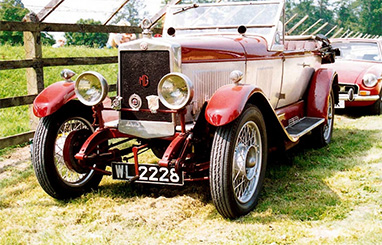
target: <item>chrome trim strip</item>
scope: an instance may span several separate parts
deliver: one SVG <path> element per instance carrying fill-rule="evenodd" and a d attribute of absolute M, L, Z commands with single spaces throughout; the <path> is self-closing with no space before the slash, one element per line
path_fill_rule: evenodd
<path fill-rule="evenodd" d="M 118 124 L 119 120 L 112 120 L 114 121 L 105 122 L 104 125 L 105 127 L 110 128 L 117 128 L 118 126 Z"/>
<path fill-rule="evenodd" d="M 352 101 L 375 101 L 379 99 L 379 95 L 363 96 L 358 95 L 354 95 L 354 100 Z M 346 94 L 340 94 L 339 96 L 339 100 L 350 101 L 348 95 Z"/>
<path fill-rule="evenodd" d="M 173 123 L 171 122 L 144 121 L 132 120 L 119 120 L 118 130 L 123 133 L 141 138 L 147 139 L 151 138 L 168 137 L 175 135 L 175 128 Z"/>

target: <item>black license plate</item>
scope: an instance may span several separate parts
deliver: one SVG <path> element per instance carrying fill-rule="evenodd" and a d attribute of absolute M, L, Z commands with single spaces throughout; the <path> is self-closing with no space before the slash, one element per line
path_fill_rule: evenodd
<path fill-rule="evenodd" d="M 184 183 L 183 173 L 176 172 L 175 168 L 160 167 L 160 166 L 152 164 L 139 164 L 139 178 L 134 182 L 143 183 L 157 184 L 174 185 L 183 185 Z M 113 179 L 122 180 L 131 180 L 135 175 L 135 165 L 132 163 L 112 163 L 112 175 Z"/>

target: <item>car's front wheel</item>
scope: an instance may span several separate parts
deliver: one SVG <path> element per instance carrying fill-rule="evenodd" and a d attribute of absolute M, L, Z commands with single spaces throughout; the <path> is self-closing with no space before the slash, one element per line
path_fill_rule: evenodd
<path fill-rule="evenodd" d="M 92 118 L 91 114 L 91 110 L 87 111 L 79 110 L 79 108 L 67 108 L 62 109 L 55 113 L 41 119 L 35 133 L 33 141 L 32 160 L 36 176 L 41 186 L 47 194 L 58 199 L 65 199 L 79 196 L 97 187 L 103 176 L 94 171 L 82 167 L 74 157 L 74 154 L 78 152 L 81 146 L 94 130 L 90 122 Z"/>
<path fill-rule="evenodd" d="M 259 195 L 264 179 L 267 160 L 267 143 L 266 128 L 262 113 L 256 106 L 251 105 L 246 107 L 243 113 L 233 122 L 227 125 L 217 128 L 214 137 L 212 148 L 210 166 L 210 186 L 212 199 L 218 212 L 225 218 L 235 218 L 247 214 L 254 208 L 257 203 Z"/>

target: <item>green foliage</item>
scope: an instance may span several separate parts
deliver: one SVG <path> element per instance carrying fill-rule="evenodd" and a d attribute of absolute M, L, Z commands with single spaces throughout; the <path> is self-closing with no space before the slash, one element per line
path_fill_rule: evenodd
<path fill-rule="evenodd" d="M 381 35 L 382 19 L 382 0 L 340 0 L 336 1 L 322 0 L 317 1 L 311 0 L 301 0 L 297 1 L 289 0 L 286 3 L 286 15 L 288 20 L 293 14 L 297 13 L 299 16 L 288 25 L 289 29 L 308 13 L 309 17 L 293 34 L 298 34 L 305 30 L 316 21 L 321 18 L 323 19 L 320 24 L 327 22 L 330 24 L 320 33 L 326 34 L 324 33 L 336 25 L 340 28 L 345 29 L 341 34 L 346 30 L 354 31 L 353 33 L 359 32 L 364 34 Z"/>
<path fill-rule="evenodd" d="M 382 33 L 382 1 L 380 0 L 356 0 L 359 5 L 360 12 L 359 13 L 360 18 L 359 19 L 361 27 L 361 31 L 365 33 L 381 35 Z"/>
<path fill-rule="evenodd" d="M 0 1 L 0 20 L 5 21 L 21 21 L 23 18 L 29 11 L 26 9 L 24 7 L 20 0 L 2 0 L 4 1 Z M 23 42 L 23 34 L 22 32 L 10 31 L 2 31 L 4 32 L 0 32 L 0 44 L 6 44 L 4 43 L 13 44 L 22 44 Z"/>
<path fill-rule="evenodd" d="M 72 32 L 68 32 L 64 34 L 67 40 L 67 44 L 72 45 L 77 45 L 91 47 L 100 48 L 104 47 L 108 39 L 108 34 L 106 33 L 88 33 Z M 101 21 L 96 21 L 92 19 L 81 19 L 75 23 L 80 24 L 101 25 Z"/>
<path fill-rule="evenodd" d="M 321 25 L 326 22 L 333 23 L 334 21 L 333 17 L 334 15 L 333 11 L 329 8 L 330 5 L 329 0 L 319 0 L 318 2 L 314 0 L 307 0 L 293 1 L 291 0 L 286 2 L 286 18 L 287 20 L 297 13 L 299 15 L 292 22 L 288 24 L 287 30 L 292 27 L 300 21 L 306 14 L 310 17 L 291 34 L 294 35 L 300 34 L 303 32 L 320 19 L 322 19 L 320 23 L 315 27 L 317 28 Z M 327 28 L 323 29 L 320 33 L 325 34 L 330 27 L 328 26 Z M 315 31 L 313 28 L 311 32 Z"/>
<path fill-rule="evenodd" d="M 29 106 L 18 106 L 20 107 L 2 108 L 0 110 L 0 137 L 8 136 L 29 131 L 30 130 L 29 119 Z M 62 80 L 60 73 L 63 68 L 68 68 L 79 74 L 85 71 L 93 70 L 99 72 L 105 77 L 109 84 L 115 84 L 117 79 L 117 64 L 107 64 L 103 65 L 85 65 L 58 67 L 44 67 L 44 75 L 45 87 L 55 82 Z M 27 95 L 26 69 L 16 69 L 14 70 L 0 70 L 0 76 L 1 80 L 0 87 L 0 98 L 7 98 L 17 96 Z M 113 56 L 117 55 L 118 50 L 114 49 L 101 49 L 89 48 L 81 46 L 70 46 L 59 48 L 53 48 L 50 46 L 43 46 L 43 57 L 47 58 L 66 57 L 76 57 Z M 0 60 L 12 60 L 23 59 L 25 55 L 24 47 L 19 45 L 17 46 L 12 46 L 7 44 L 0 46 Z"/>

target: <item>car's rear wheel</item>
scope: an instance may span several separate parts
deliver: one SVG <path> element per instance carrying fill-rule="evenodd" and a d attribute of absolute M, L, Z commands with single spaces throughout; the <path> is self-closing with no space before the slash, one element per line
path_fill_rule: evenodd
<path fill-rule="evenodd" d="M 266 126 L 261 111 L 255 106 L 251 105 L 246 108 L 239 118 L 227 125 L 217 128 L 214 138 L 212 148 L 210 166 L 210 186 L 212 198 L 218 212 L 225 218 L 235 218 L 247 214 L 256 206 L 264 179 L 267 159 L 267 145 Z"/>
<path fill-rule="evenodd" d="M 323 147 L 329 144 L 331 140 L 332 136 L 334 121 L 334 110 L 335 112 L 334 105 L 334 95 L 333 91 L 331 91 L 328 98 L 327 120 L 326 123 L 325 123 L 318 128 L 314 130 L 312 134 L 313 138 L 314 146 L 319 147 L 317 148 Z"/>
<path fill-rule="evenodd" d="M 74 154 L 78 152 L 80 148 L 87 138 L 94 131 L 90 122 L 92 118 L 91 114 L 91 110 L 87 111 L 67 107 L 62 109 L 55 113 L 41 119 L 38 126 L 33 140 L 32 161 L 37 179 L 46 193 L 55 198 L 62 199 L 77 197 L 97 187 L 103 176 L 98 174 L 93 170 L 87 168 L 83 168 L 74 157 Z M 73 155 L 67 156 L 63 156 L 68 153 Z"/>
<path fill-rule="evenodd" d="M 372 105 L 371 105 L 370 109 L 370 113 L 374 115 L 381 115 L 382 111 L 382 88 L 379 94 L 379 99 Z"/>

